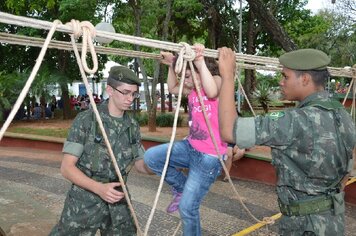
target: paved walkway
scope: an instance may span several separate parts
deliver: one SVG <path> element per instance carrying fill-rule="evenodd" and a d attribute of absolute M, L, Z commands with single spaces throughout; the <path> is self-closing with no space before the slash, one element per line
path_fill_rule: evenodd
<path fill-rule="evenodd" d="M 60 152 L 33 149 L 0 147 L 0 226 L 7 235 L 19 236 L 26 235 L 34 235 L 38 236 L 47 235 L 58 219 L 62 209 L 66 193 L 70 185 L 59 173 L 60 160 L 62 156 Z M 240 203 L 236 200 L 229 184 L 221 181 L 217 181 L 203 202 L 200 210 L 203 230 L 203 235 L 214 236 L 231 235 L 255 223 L 242 207 Z M 276 202 L 276 197 L 273 186 L 246 181 L 234 180 L 234 184 L 241 195 L 245 203 L 255 216 L 260 219 L 266 216 L 271 216 L 279 212 Z M 139 174 L 133 171 L 129 174 L 128 186 L 130 190 L 134 207 L 143 231 L 159 184 L 159 178 L 155 176 L 148 176 Z M 178 214 L 169 215 L 164 211 L 171 198 L 169 189 L 166 184 L 162 191 L 159 203 L 150 228 L 149 235 L 172 235 L 180 220 Z M 356 235 L 356 207 L 347 206 L 346 214 L 347 230 L 347 236 Z M 270 226 L 268 230 L 264 229 L 253 233 L 250 235 L 276 235 L 278 222 L 274 225 Z M 177 234 L 181 236 L 181 231 Z"/>

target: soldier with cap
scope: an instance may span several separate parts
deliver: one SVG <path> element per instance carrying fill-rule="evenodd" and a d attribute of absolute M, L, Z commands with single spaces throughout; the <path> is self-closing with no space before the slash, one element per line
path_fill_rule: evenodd
<path fill-rule="evenodd" d="M 122 189 L 96 120 L 93 110 L 89 109 L 78 114 L 73 123 L 63 148 L 64 155 L 61 166 L 61 174 L 72 183 L 64 204 L 64 208 L 59 222 L 52 230 L 51 235 L 95 235 L 99 229 L 102 235 L 136 235 L 136 229 Z M 141 173 L 150 173 L 143 161 L 144 148 L 141 143 L 139 124 L 125 112 L 131 105 L 134 100 L 139 97 L 138 87 L 141 83 L 134 73 L 124 66 L 115 66 L 110 69 L 106 91 L 110 98 L 98 106 L 99 113 L 125 183 L 132 165 Z"/>
<path fill-rule="evenodd" d="M 263 116 L 247 118 L 240 118 L 236 112 L 234 101 L 234 88 L 235 54 L 230 48 L 219 48 L 219 67 L 222 78 L 222 91 L 220 95 L 219 118 L 221 135 L 227 142 L 234 142 L 241 148 L 247 148 L 257 145 L 271 146 L 272 154 L 272 165 L 276 168 L 277 179 L 276 188 L 280 210 L 283 215 L 279 223 L 279 230 L 281 235 L 331 235 L 344 235 L 344 214 L 345 208 L 343 187 L 351 170 L 355 151 L 356 135 L 355 126 L 351 117 L 340 103 L 331 99 L 328 93 L 324 90 L 329 74 L 327 69 L 330 59 L 325 53 L 314 49 L 302 49 L 286 53 L 279 58 L 280 63 L 283 67 L 282 78 L 280 82 L 281 92 L 287 100 L 300 102 L 297 107 Z"/>

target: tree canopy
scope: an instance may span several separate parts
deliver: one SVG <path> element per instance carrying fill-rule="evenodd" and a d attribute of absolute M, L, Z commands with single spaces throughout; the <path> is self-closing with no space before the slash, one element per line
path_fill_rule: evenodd
<path fill-rule="evenodd" d="M 139 0 L 133 1 L 109 0 L 36 0 L 28 1 L 6 0 L 0 2 L 0 11 L 50 21 L 58 19 L 65 23 L 73 19 L 81 21 L 87 20 L 95 24 L 103 21 L 110 22 L 118 33 L 174 42 L 203 43 L 208 48 L 215 49 L 222 46 L 238 48 L 239 18 L 239 11 L 236 7 L 239 1 L 229 0 L 218 1 L 214 0 Z M 355 1 L 349 0 L 337 0 L 334 8 L 321 11 L 315 14 L 304 8 L 308 0 L 248 0 L 243 4 L 242 15 L 242 52 L 252 54 L 277 57 L 285 51 L 308 47 L 320 49 L 331 55 L 332 59 L 332 66 L 342 66 L 355 64 L 356 43 L 355 26 Z M 35 83 L 33 91 L 42 90 L 48 93 L 43 84 L 59 84 L 63 95 L 68 99 L 69 92 L 66 84 L 81 79 L 74 57 L 70 52 L 61 50 L 49 50 L 41 68 L 41 72 L 44 82 Z M 0 52 L 0 84 L 6 86 L 21 86 L 21 83 L 10 84 L 4 79 L 13 76 L 17 77 L 16 81 L 21 81 L 20 77 L 28 72 L 34 65 L 40 49 L 32 47 L 18 46 L 1 43 Z M 151 60 L 143 60 L 119 56 L 107 56 L 99 55 L 99 71 L 109 59 L 125 65 L 131 64 L 146 76 L 153 77 L 155 83 L 164 83 L 166 70 L 158 67 L 157 61 Z M 0 32 L 45 38 L 47 31 L 4 24 L 0 24 Z M 116 41 L 105 46 L 159 53 L 157 49 L 149 48 Z M 251 72 L 245 72 L 245 89 L 250 95 L 255 90 L 256 78 Z M 156 106 L 155 101 L 156 91 L 146 91 L 146 99 L 153 110 Z M 54 39 L 69 41 L 68 35 L 56 33 Z M 4 108 L 13 103 L 12 99 L 6 97 L 1 99 Z M 160 93 L 163 101 L 165 99 L 164 94 Z M 39 96 L 40 92 L 32 92 Z M 99 80 L 102 75 L 98 74 Z"/>

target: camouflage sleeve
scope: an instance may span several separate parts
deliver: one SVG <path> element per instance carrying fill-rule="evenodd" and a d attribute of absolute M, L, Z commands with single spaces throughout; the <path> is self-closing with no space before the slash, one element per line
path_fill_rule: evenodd
<path fill-rule="evenodd" d="M 256 145 L 263 145 L 277 148 L 290 145 L 299 135 L 297 134 L 303 130 L 302 124 L 307 122 L 306 116 L 304 113 L 297 110 L 287 110 L 285 111 L 277 112 L 273 112 L 264 116 L 257 116 L 255 119 L 255 129 Z"/>
<path fill-rule="evenodd" d="M 85 140 L 88 135 L 87 132 L 88 132 L 88 128 L 87 124 L 91 122 L 88 121 L 88 112 L 81 112 L 76 116 L 70 129 L 68 134 L 67 139 L 64 144 L 62 152 L 65 153 L 70 154 L 79 158 L 82 154 L 84 149 Z"/>
<path fill-rule="evenodd" d="M 287 111 L 276 112 L 270 113 L 265 116 L 261 116 L 244 118 L 237 118 L 234 124 L 233 133 L 234 139 L 237 145 L 241 148 L 249 148 L 255 145 L 264 145 L 272 147 L 285 146 L 289 145 L 297 135 L 302 129 L 301 124 L 306 120 L 304 114 L 295 110 L 285 110 Z"/>

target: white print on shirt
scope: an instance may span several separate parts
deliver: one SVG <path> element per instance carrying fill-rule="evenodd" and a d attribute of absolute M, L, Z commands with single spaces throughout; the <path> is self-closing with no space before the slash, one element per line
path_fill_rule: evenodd
<path fill-rule="evenodd" d="M 193 106 L 193 112 L 197 112 L 201 113 L 202 111 L 202 105 L 201 107 L 200 102 L 198 97 L 193 97 L 192 100 L 192 104 L 196 103 L 200 104 L 198 106 Z M 208 119 L 211 115 L 211 112 L 208 112 L 212 110 L 211 105 L 212 104 L 204 104 L 205 108 L 205 110 L 207 113 Z M 203 100 L 206 101 L 209 99 L 205 96 L 203 96 Z"/>

